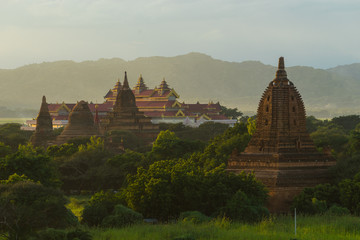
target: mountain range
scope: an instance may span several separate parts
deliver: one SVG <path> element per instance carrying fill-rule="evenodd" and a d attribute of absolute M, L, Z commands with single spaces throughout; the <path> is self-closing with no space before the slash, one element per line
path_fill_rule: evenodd
<path fill-rule="evenodd" d="M 38 64 L 32 64 L 13 69 L 0 69 L 0 117 L 8 116 L 7 112 L 16 112 L 18 117 L 25 114 L 36 116 L 37 110 L 40 106 L 42 96 L 46 95 L 48 103 L 75 102 L 81 100 L 96 102 L 102 102 L 107 91 L 113 87 L 118 79 L 123 80 L 124 72 L 127 71 L 129 83 L 134 87 L 141 73 L 147 87 L 152 88 L 159 85 L 163 78 L 180 96 L 179 101 L 190 103 L 198 102 L 206 103 L 210 101 L 217 102 L 228 107 L 236 108 L 248 115 L 255 114 L 260 97 L 270 81 L 275 77 L 276 67 L 256 61 L 232 62 L 222 61 L 200 53 L 189 53 L 189 54 L 172 57 L 143 57 L 130 61 L 126 61 L 118 58 L 79 62 L 67 61 L 46 62 Z M 302 95 L 308 115 L 314 115 L 321 118 L 329 118 L 334 116 L 350 114 L 360 114 L 360 96 L 358 92 L 360 88 L 360 62 L 355 64 L 340 66 L 329 69 L 316 69 L 312 67 L 302 66 L 287 67 L 288 78 L 292 81 Z M 277 65 L 277 59 L 274 59 L 274 65 Z"/>

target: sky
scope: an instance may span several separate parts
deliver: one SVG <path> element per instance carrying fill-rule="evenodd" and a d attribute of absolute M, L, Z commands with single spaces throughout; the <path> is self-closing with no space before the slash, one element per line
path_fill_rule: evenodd
<path fill-rule="evenodd" d="M 266 64 L 276 65 L 279 56 L 285 56 L 287 66 L 310 66 L 324 69 L 336 66 L 360 62 L 360 0 L 355 0 L 0 0 L 0 69 L 10 69 L 29 64 L 62 60 L 72 60 L 76 61 L 95 60 L 102 58 L 121 58 L 125 60 L 133 60 L 139 57 L 184 55 L 191 52 L 200 52 L 221 60 L 239 62 L 250 60 L 260 61 Z"/>

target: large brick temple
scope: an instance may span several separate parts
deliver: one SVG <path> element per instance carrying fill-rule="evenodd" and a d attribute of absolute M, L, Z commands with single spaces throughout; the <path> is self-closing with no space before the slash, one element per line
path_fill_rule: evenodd
<path fill-rule="evenodd" d="M 289 210 L 293 198 L 298 194 L 306 187 L 312 187 L 318 184 L 329 182 L 331 177 L 327 169 L 336 164 L 335 159 L 329 155 L 321 153 L 317 151 L 311 138 L 306 129 L 306 121 L 304 104 L 300 95 L 293 83 L 287 77 L 284 64 L 284 59 L 282 56 L 279 60 L 278 69 L 274 80 L 270 82 L 263 94 L 258 107 L 256 123 L 257 128 L 244 152 L 240 154 L 235 152 L 231 156 L 228 161 L 228 170 L 232 172 L 239 173 L 243 171 L 248 172 L 254 172 L 255 176 L 265 184 L 269 190 L 270 197 L 268 204 L 269 210 L 273 212 L 285 212 Z"/>

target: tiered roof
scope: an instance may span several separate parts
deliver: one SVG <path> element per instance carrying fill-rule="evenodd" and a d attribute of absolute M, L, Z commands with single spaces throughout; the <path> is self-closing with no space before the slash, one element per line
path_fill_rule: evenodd
<path fill-rule="evenodd" d="M 140 73 L 140 76 L 136 85 L 133 89 L 135 93 L 139 93 L 138 94 L 148 89 L 148 88 L 145 84 L 142 76 Z"/>

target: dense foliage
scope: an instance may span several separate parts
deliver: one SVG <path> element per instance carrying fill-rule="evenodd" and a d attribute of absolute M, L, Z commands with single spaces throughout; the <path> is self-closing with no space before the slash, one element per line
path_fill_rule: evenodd
<path fill-rule="evenodd" d="M 34 234 L 36 230 L 42 229 L 48 227 L 66 227 L 76 223 L 76 219 L 72 213 L 64 207 L 66 201 L 61 192 L 53 188 L 45 187 L 41 184 L 30 181 L 21 181 L 13 182 L 11 181 L 5 184 L 3 182 L 0 186 L 0 231 L 8 234 L 8 239 L 27 239 L 30 235 Z"/>
<path fill-rule="evenodd" d="M 35 148 L 30 144 L 26 145 L 19 145 L 18 149 L 15 153 L 11 153 L 0 159 L 0 179 L 6 179 L 15 173 L 19 175 L 23 174 L 35 181 L 41 183 L 45 186 L 57 187 L 60 186 L 60 182 L 58 178 L 58 173 L 55 165 L 51 158 L 43 149 L 39 148 Z"/>
<path fill-rule="evenodd" d="M 70 232 L 56 229 L 43 229 L 48 227 L 61 228 L 75 223 L 72 215 L 64 207 L 65 201 L 58 188 L 68 193 L 79 192 L 95 192 L 82 214 L 82 223 L 90 226 L 109 227 L 121 227 L 141 221 L 143 217 L 165 221 L 177 219 L 187 222 L 201 222 L 218 216 L 235 221 L 256 222 L 269 215 L 264 205 L 267 198 L 267 192 L 263 185 L 254 179 L 254 175 L 240 174 L 236 176 L 225 171 L 230 154 L 244 150 L 256 128 L 255 119 L 246 117 L 247 122 L 240 122 L 230 129 L 227 125 L 210 122 L 203 124 L 198 128 L 187 127 L 182 124 L 161 124 L 161 131 L 152 146 L 144 148 L 135 136 L 127 132 L 112 132 L 111 139 L 113 143 L 122 142 L 126 150 L 120 154 L 108 151 L 103 140 L 95 137 L 74 139 L 67 143 L 59 146 L 52 146 L 47 149 L 33 147 L 28 142 L 29 134 L 19 130 L 19 125 L 10 124 L 0 125 L 0 216 L 7 216 L 6 224 L 2 221 L 1 230 L 7 237 L 16 235 L 29 236 L 46 239 L 52 232 L 58 234 L 59 239 L 66 239 Z M 322 121 L 313 117 L 307 117 L 307 127 L 319 151 L 329 151 L 337 160 L 337 165 L 331 170 L 334 175 L 334 182 L 306 189 L 296 198 L 293 205 L 300 213 L 341 215 L 350 213 L 360 215 L 360 125 L 359 116 L 351 115 Z M 20 233 L 14 232 L 8 226 L 15 223 L 21 225 Z M 78 230 L 78 239 L 92 238 Z M 54 214 L 61 220 L 54 222 Z M 35 212 L 39 213 L 35 217 L 29 215 Z M 235 109 L 227 109 L 230 113 Z"/>

